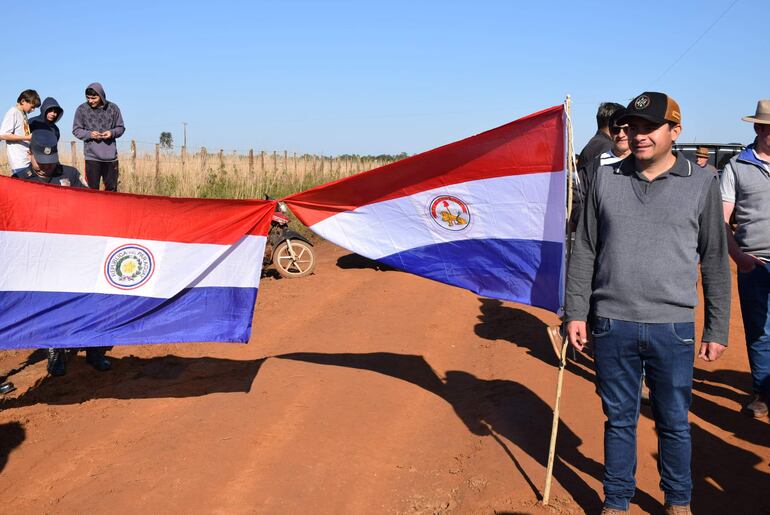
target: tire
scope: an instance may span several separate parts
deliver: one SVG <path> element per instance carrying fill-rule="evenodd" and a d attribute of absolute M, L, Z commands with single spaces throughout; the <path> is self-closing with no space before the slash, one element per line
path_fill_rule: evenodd
<path fill-rule="evenodd" d="M 310 275 L 315 270 L 316 261 L 313 247 L 309 244 L 301 240 L 291 239 L 280 243 L 276 248 L 273 255 L 273 263 L 278 272 L 282 277 L 289 278 L 298 278 Z M 296 259 L 292 258 L 289 248 L 289 243 L 291 244 L 291 248 L 294 252 Z"/>

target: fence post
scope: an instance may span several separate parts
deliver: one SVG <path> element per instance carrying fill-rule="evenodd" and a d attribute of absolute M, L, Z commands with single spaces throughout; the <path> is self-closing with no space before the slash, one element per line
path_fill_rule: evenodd
<path fill-rule="evenodd" d="M 187 147 L 182 145 L 181 150 L 181 156 L 182 168 L 184 171 L 184 167 L 186 163 L 187 157 Z"/>
<path fill-rule="evenodd" d="M 261 167 L 261 171 L 264 175 L 265 169 L 265 151 L 263 150 L 261 151 L 260 152 Z"/>
<path fill-rule="evenodd" d="M 71 166 L 77 168 L 77 144 L 75 141 L 71 141 Z"/>
<path fill-rule="evenodd" d="M 132 171 L 135 175 L 137 171 L 136 162 L 136 153 L 137 155 L 136 141 L 132 139 L 131 142 L 131 151 L 130 149 L 131 155 L 131 165 Z"/>
<path fill-rule="evenodd" d="M 298 170 L 297 157 L 296 151 L 295 153 L 294 151 L 293 156 L 294 170 L 296 176 Z"/>
<path fill-rule="evenodd" d="M 160 171 L 160 146 L 159 144 L 155 144 L 155 175 L 156 181 L 159 177 Z"/>
<path fill-rule="evenodd" d="M 223 149 L 220 149 L 219 154 L 219 160 L 220 168 L 224 168 L 224 156 Z"/>
<path fill-rule="evenodd" d="M 205 147 L 201 147 L 200 153 L 201 155 L 201 172 L 205 172 L 206 168 L 207 156 L 207 151 Z"/>
<path fill-rule="evenodd" d="M 273 172 L 276 173 L 277 173 L 277 152 L 275 151 L 273 151 L 273 160 L 272 158 L 273 164 Z"/>
<path fill-rule="evenodd" d="M 253 177 L 254 159 L 254 153 L 253 149 L 249 149 L 248 156 L 248 165 L 249 175 Z"/>
<path fill-rule="evenodd" d="M 286 150 L 284 152 L 284 173 L 288 173 L 288 154 Z"/>

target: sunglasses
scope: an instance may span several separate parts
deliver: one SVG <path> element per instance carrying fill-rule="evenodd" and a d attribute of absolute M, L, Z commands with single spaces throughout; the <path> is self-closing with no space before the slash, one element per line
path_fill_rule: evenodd
<path fill-rule="evenodd" d="M 623 125 L 625 126 L 614 126 L 609 128 L 610 132 L 612 135 L 616 135 L 620 133 L 621 131 L 628 132 L 628 125 Z"/>

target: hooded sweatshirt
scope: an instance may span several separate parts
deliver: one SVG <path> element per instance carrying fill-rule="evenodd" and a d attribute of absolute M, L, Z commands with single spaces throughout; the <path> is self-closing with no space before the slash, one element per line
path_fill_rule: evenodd
<path fill-rule="evenodd" d="M 41 114 L 30 119 L 29 120 L 30 131 L 41 130 L 49 130 L 55 133 L 57 141 L 60 139 L 60 130 L 56 124 L 61 118 L 63 114 L 63 110 L 54 97 L 46 97 L 40 108 Z M 52 110 L 56 110 L 57 116 L 52 122 L 47 119 L 47 113 Z"/>
<path fill-rule="evenodd" d="M 117 150 L 115 139 L 123 135 L 125 128 L 120 110 L 116 104 L 108 101 L 103 88 L 100 83 L 96 82 L 89 85 L 88 88 L 94 89 L 101 98 L 102 102 L 98 107 L 92 108 L 86 101 L 78 107 L 74 115 L 73 126 L 73 135 L 84 142 L 84 155 L 86 160 L 91 160 L 109 162 L 117 161 Z M 111 131 L 111 137 L 107 139 L 94 139 L 90 136 L 92 131 L 100 132 Z"/>

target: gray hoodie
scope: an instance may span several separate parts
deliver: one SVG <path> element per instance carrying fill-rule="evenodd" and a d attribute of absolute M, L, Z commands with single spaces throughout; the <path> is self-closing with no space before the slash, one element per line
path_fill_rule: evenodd
<path fill-rule="evenodd" d="M 123 135 L 125 128 L 120 110 L 116 104 L 108 101 L 103 88 L 100 83 L 94 82 L 87 87 L 96 91 L 102 99 L 102 103 L 94 109 L 86 102 L 77 107 L 73 121 L 73 135 L 84 142 L 84 154 L 86 160 L 92 160 L 110 162 L 118 160 L 115 139 Z M 90 136 L 92 131 L 102 132 L 111 131 L 111 137 L 106 139 L 94 139 Z"/>

